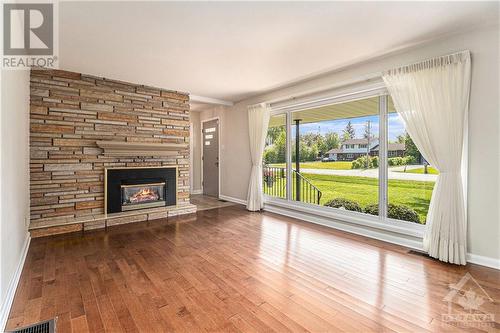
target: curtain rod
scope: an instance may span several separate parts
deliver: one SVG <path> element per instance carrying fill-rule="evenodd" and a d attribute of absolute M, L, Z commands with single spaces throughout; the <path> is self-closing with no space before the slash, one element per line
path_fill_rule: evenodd
<path fill-rule="evenodd" d="M 382 75 L 395 74 L 395 73 L 412 71 L 417 70 L 439 66 L 452 63 L 456 61 L 462 61 L 466 59 L 470 59 L 470 50 L 463 50 L 456 52 L 452 53 L 429 58 L 414 62 L 401 66 L 396 67 L 382 72 Z"/>

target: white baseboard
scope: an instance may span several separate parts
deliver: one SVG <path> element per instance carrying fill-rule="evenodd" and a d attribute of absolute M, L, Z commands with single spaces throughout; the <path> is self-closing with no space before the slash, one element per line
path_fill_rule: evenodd
<path fill-rule="evenodd" d="M 203 190 L 202 189 L 198 189 L 194 190 L 194 189 L 190 191 L 190 194 L 195 195 L 204 193 L 203 192 Z"/>
<path fill-rule="evenodd" d="M 4 331 L 6 326 L 11 307 L 14 299 L 15 294 L 20 278 L 28 251 L 31 238 L 28 232 L 21 252 L 21 257 L 19 258 L 19 262 L 15 272 L 10 281 L 8 287 L 7 292 L 0 309 L 0 331 Z"/>
<path fill-rule="evenodd" d="M 467 253 L 467 262 L 492 268 L 495 269 L 500 270 L 500 259 L 478 255 L 470 253 Z"/>
<path fill-rule="evenodd" d="M 219 197 L 221 199 L 232 202 L 244 205 L 246 206 L 247 202 L 246 200 L 241 199 L 233 197 L 220 194 Z"/>

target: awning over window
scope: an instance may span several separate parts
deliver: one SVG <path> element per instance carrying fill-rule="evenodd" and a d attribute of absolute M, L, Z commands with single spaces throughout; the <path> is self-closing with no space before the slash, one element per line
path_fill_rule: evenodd
<path fill-rule="evenodd" d="M 297 119 L 301 119 L 300 124 L 312 123 L 342 119 L 357 118 L 367 116 L 379 115 L 379 96 L 374 97 L 366 98 L 352 101 L 322 106 L 304 110 L 292 112 L 292 123 Z M 283 119 L 276 117 L 271 117 L 269 127 L 285 126 Z M 396 112 L 391 98 L 389 97 L 388 113 Z"/>

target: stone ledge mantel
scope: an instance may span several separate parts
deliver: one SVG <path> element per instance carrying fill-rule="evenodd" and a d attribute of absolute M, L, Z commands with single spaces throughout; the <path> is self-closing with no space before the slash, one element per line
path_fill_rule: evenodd
<path fill-rule="evenodd" d="M 104 150 L 103 154 L 109 156 L 129 156 L 133 157 L 142 156 L 170 156 L 177 155 L 179 150 L 188 148 L 188 144 L 164 143 L 148 143 L 134 142 L 112 141 L 96 141 L 97 146 Z"/>

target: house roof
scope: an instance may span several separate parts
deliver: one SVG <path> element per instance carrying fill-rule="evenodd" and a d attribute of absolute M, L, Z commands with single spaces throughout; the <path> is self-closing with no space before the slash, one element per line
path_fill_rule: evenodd
<path fill-rule="evenodd" d="M 356 139 L 352 139 L 346 140 L 341 142 L 341 145 L 346 144 L 368 144 L 368 140 L 365 138 L 358 138 Z M 370 143 L 374 143 L 378 142 L 378 137 L 374 137 L 370 139 Z"/>
<path fill-rule="evenodd" d="M 398 151 L 400 150 L 404 151 L 405 149 L 405 144 L 403 143 L 389 143 L 388 146 L 388 151 Z M 379 145 L 377 145 L 370 150 L 374 151 L 379 151 Z"/>
<path fill-rule="evenodd" d="M 343 145 L 344 144 L 367 144 L 368 142 L 368 140 L 364 138 L 360 139 L 352 139 L 346 140 L 340 143 Z M 376 139 L 375 137 L 372 141 Z"/>
<path fill-rule="evenodd" d="M 336 148 L 332 149 L 328 151 L 327 150 L 327 154 L 331 154 L 342 153 L 343 151 L 343 150 L 339 148 Z"/>

